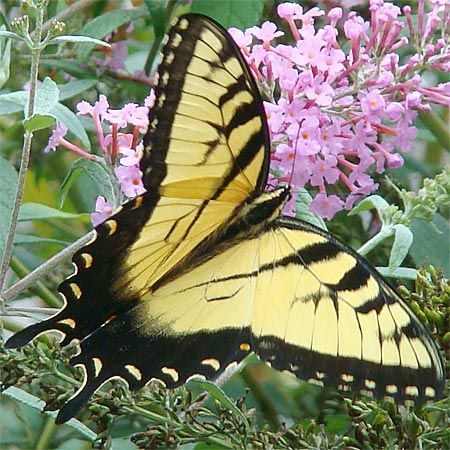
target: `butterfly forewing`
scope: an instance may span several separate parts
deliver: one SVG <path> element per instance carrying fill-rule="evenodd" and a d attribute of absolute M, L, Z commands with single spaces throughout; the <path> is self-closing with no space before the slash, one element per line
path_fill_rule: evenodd
<path fill-rule="evenodd" d="M 145 150 L 141 165 L 146 187 L 159 189 L 161 195 L 172 197 L 188 197 L 219 200 L 241 204 L 256 192 L 260 194 L 266 184 L 268 165 L 268 132 L 261 100 L 256 85 L 239 51 L 229 35 L 218 29 L 216 24 L 203 16 L 187 15 L 176 22 L 169 32 L 159 68 L 155 104 L 150 114 L 150 130 L 145 139 Z"/>
<path fill-rule="evenodd" d="M 155 104 L 152 110 L 141 167 L 148 193 L 136 199 L 97 228 L 93 243 L 78 252 L 73 259 L 77 272 L 59 287 L 68 304 L 58 315 L 25 330 L 8 342 L 10 346 L 23 345 L 41 332 L 55 328 L 65 335 L 64 344 L 75 338 L 82 339 L 104 323 L 130 307 L 153 289 L 154 284 L 170 272 L 177 272 L 177 268 L 192 250 L 216 233 L 235 213 L 245 200 L 261 192 L 267 176 L 268 164 L 268 134 L 261 101 L 253 79 L 229 35 L 206 18 L 188 14 L 177 21 L 167 37 L 158 74 Z"/>

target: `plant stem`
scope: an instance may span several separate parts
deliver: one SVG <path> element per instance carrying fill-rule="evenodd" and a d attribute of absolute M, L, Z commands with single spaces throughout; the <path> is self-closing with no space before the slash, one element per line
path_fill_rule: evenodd
<path fill-rule="evenodd" d="M 40 314 L 48 316 L 50 316 L 54 314 L 59 310 L 55 308 L 54 308 L 26 307 L 9 307 L 5 308 L 7 313 L 11 315 L 15 313 L 28 313 L 27 318 L 29 314 Z"/>
<path fill-rule="evenodd" d="M 61 299 L 45 286 L 41 282 L 37 281 L 35 287 L 30 287 L 30 291 L 34 294 L 40 297 L 45 303 L 47 305 L 54 308 L 58 308 L 61 307 L 62 303 Z M 26 266 L 16 256 L 12 256 L 11 261 L 11 266 L 12 270 L 16 273 L 19 278 L 23 279 L 31 273 Z"/>
<path fill-rule="evenodd" d="M 38 267 L 22 279 L 20 280 L 11 287 L 1 294 L 2 300 L 6 303 L 13 298 L 26 289 L 49 271 L 60 264 L 64 261 L 72 257 L 74 253 L 86 245 L 94 237 L 94 230 L 79 239 L 75 242 L 58 253 Z"/>
<path fill-rule="evenodd" d="M 2 291 L 7 272 L 9 267 L 12 251 L 15 232 L 18 220 L 19 212 L 25 186 L 26 175 L 30 158 L 31 146 L 33 133 L 25 130 L 23 147 L 17 187 L 6 240 L 4 253 L 0 265 L 0 292 Z M 35 26 L 35 35 L 33 39 L 33 43 L 29 82 L 30 86 L 28 106 L 25 119 L 31 117 L 34 112 L 34 106 L 36 94 L 39 62 L 41 50 L 42 27 L 44 15 L 44 8 L 43 6 L 38 9 Z"/>
<path fill-rule="evenodd" d="M 420 110 L 419 115 L 420 119 L 429 130 L 435 137 L 442 147 L 449 151 L 450 149 L 450 133 L 448 125 L 433 111 L 424 112 Z"/>
<path fill-rule="evenodd" d="M 51 447 L 49 444 L 51 440 L 53 432 L 54 431 L 56 426 L 53 417 L 48 417 L 41 432 L 38 440 L 36 444 L 36 450 L 45 450 Z"/>
<path fill-rule="evenodd" d="M 394 229 L 392 225 L 388 225 L 381 228 L 380 232 L 373 236 L 373 237 L 357 250 L 358 254 L 365 256 L 384 240 L 389 237 L 394 233 Z"/>

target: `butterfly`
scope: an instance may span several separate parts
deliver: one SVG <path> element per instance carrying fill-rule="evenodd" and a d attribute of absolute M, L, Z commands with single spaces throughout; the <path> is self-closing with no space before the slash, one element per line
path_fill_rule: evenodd
<path fill-rule="evenodd" d="M 366 260 L 328 233 L 305 222 L 283 216 L 281 212 L 290 195 L 289 187 L 278 187 L 269 192 L 264 191 L 268 179 L 270 149 L 268 128 L 260 94 L 248 67 L 233 39 L 219 24 L 203 15 L 187 14 L 177 19 L 166 36 L 155 90 L 156 98 L 145 140 L 141 167 L 146 193 L 123 205 L 113 216 L 95 228 L 93 240 L 73 256 L 75 272 L 58 287 L 66 305 L 54 316 L 20 331 L 6 342 L 8 348 L 21 347 L 40 334 L 54 329 L 63 335 L 61 346 L 79 339 L 79 353 L 70 361 L 84 370 L 84 383 L 58 413 L 57 424 L 74 417 L 100 386 L 112 378 L 121 378 L 134 391 L 156 378 L 172 389 L 195 376 L 212 379 L 253 352 L 276 369 L 288 371 L 301 378 L 347 391 L 362 391 L 377 396 L 420 401 L 438 398 L 443 390 L 443 365 L 432 337 L 396 293 Z"/>

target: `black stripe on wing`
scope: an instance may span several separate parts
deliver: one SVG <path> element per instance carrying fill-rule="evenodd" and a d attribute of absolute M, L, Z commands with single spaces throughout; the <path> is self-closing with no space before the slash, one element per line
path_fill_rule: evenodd
<path fill-rule="evenodd" d="M 144 139 L 144 152 L 140 165 L 143 175 L 144 186 L 148 189 L 157 189 L 171 168 L 165 163 L 169 149 L 174 121 L 178 114 L 188 67 L 194 57 L 201 59 L 201 55 L 195 54 L 196 43 L 200 40 L 218 56 L 216 61 L 202 60 L 211 66 L 211 72 L 204 77 L 212 84 L 216 83 L 213 71 L 218 68 L 227 70 L 224 64 L 231 59 L 237 59 L 242 72 L 235 81 L 220 98 L 216 107 L 222 109 L 225 103 L 244 91 L 250 93 L 253 100 L 249 103 L 244 103 L 235 112 L 230 122 L 217 123 L 212 121 L 204 121 L 217 130 L 217 137 L 203 143 L 208 145 L 209 149 L 205 153 L 203 159 L 205 163 L 216 148 L 221 134 L 226 140 L 234 130 L 258 115 L 261 119 L 261 129 L 245 142 L 238 156 L 232 163 L 231 170 L 223 176 L 224 180 L 213 197 L 217 199 L 238 173 L 245 173 L 245 168 L 252 162 L 261 146 L 264 146 L 264 160 L 255 183 L 254 193 L 248 193 L 255 196 L 263 191 L 267 181 L 270 159 L 270 143 L 269 132 L 262 100 L 254 78 L 237 45 L 225 29 L 219 24 L 208 17 L 196 14 L 188 14 L 180 17 L 168 32 L 167 41 L 162 52 L 162 60 L 158 69 L 158 83 L 155 89 L 155 104 L 150 113 L 150 127 Z M 206 30 L 210 31 L 221 42 L 221 49 L 216 48 L 206 41 L 202 41 L 202 35 Z M 191 90 L 187 93 L 210 101 L 210 93 L 202 91 L 196 92 Z"/>
<path fill-rule="evenodd" d="M 60 284 L 58 289 L 65 301 L 63 309 L 54 316 L 48 319 L 30 326 L 13 335 L 4 345 L 9 348 L 15 348 L 25 345 L 38 335 L 47 331 L 56 330 L 64 333 L 64 338 L 60 345 L 66 345 L 73 339 L 82 339 L 91 333 L 112 317 L 127 310 L 136 300 L 130 292 L 119 287 L 118 281 L 126 279 L 123 270 L 128 248 L 139 238 L 140 233 L 160 198 L 156 190 L 145 194 L 127 203 L 115 214 L 95 228 L 93 241 L 75 253 L 72 259 L 75 269 L 75 273 Z"/>
<path fill-rule="evenodd" d="M 131 390 L 139 389 L 153 379 L 161 380 L 169 389 L 178 386 L 193 378 L 214 379 L 230 365 L 238 362 L 248 355 L 250 346 L 240 347 L 241 342 L 249 342 L 249 329 L 226 329 L 175 336 L 160 333 L 150 336 L 139 333 L 132 311 L 112 321 L 92 334 L 89 338 L 82 342 L 80 354 L 71 360 L 71 365 L 82 365 L 85 372 L 85 379 L 82 387 L 63 407 L 58 414 L 56 423 L 63 423 L 76 415 L 97 389 L 111 378 L 119 378 L 125 381 Z M 105 342 L 114 342 L 114 345 L 105 345 Z"/>
<path fill-rule="evenodd" d="M 261 358 L 269 361 L 274 368 L 289 371 L 304 379 L 333 386 L 343 391 L 355 390 L 379 397 L 390 397 L 399 400 L 412 400 L 418 403 L 441 397 L 444 386 L 444 371 L 438 350 L 430 334 L 385 280 L 367 261 L 353 250 L 329 234 L 307 223 L 288 218 L 281 218 L 271 225 L 272 230 L 284 229 L 311 233 L 311 237 L 321 235 L 328 241 L 304 247 L 304 242 L 299 250 L 291 243 L 292 252 L 272 264 L 275 281 L 278 267 L 291 267 L 293 288 L 298 284 L 297 292 L 293 293 L 294 299 L 283 299 L 287 302 L 314 302 L 315 314 L 313 332 L 321 327 L 320 336 L 337 337 L 336 354 L 328 354 L 324 351 L 318 351 L 313 336 L 308 347 L 285 341 L 283 336 L 263 335 L 254 337 L 256 351 Z M 303 270 L 309 271 L 315 277 L 315 264 L 319 265 L 323 279 L 317 278 L 323 286 L 314 298 L 301 296 L 301 283 Z M 341 330 L 346 327 L 356 340 L 361 339 L 360 354 L 356 357 L 349 356 L 348 351 L 357 347 L 346 345 L 347 355 L 340 346 Z M 317 316 L 319 303 L 332 301 L 334 319 L 330 320 L 325 315 Z M 339 256 L 345 254 L 354 259 L 356 264 L 351 268 L 339 266 Z M 326 278 L 334 278 L 342 272 L 339 281 L 332 283 L 326 282 Z M 260 270 L 272 270 L 269 265 Z M 356 324 L 358 329 L 349 329 Z M 370 293 L 374 293 L 373 297 L 366 297 Z M 323 268 L 330 264 L 329 270 Z"/>

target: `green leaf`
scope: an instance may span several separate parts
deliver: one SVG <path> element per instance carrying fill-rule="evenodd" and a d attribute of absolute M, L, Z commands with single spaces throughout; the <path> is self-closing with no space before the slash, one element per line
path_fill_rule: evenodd
<path fill-rule="evenodd" d="M 58 103 L 53 110 L 52 113 L 58 120 L 66 125 L 69 131 L 71 131 L 80 141 L 85 150 L 89 151 L 91 149 L 91 145 L 87 134 L 80 120 L 69 108 L 62 104 Z"/>
<path fill-rule="evenodd" d="M 352 424 L 350 417 L 346 414 L 334 414 L 332 415 L 325 415 L 325 421 L 326 425 L 325 426 L 327 432 L 331 434 L 342 434 L 346 432 L 350 428 Z"/>
<path fill-rule="evenodd" d="M 78 95 L 88 90 L 99 82 L 95 79 L 85 79 L 83 80 L 78 80 L 72 81 L 68 83 L 58 85 L 60 101 L 68 99 Z"/>
<path fill-rule="evenodd" d="M 413 242 L 413 234 L 409 228 L 402 224 L 398 224 L 394 226 L 395 234 L 394 242 L 393 244 L 389 261 L 389 269 L 391 272 L 399 268 L 402 263 L 406 257 Z"/>
<path fill-rule="evenodd" d="M 376 267 L 376 268 L 381 275 L 385 277 L 389 277 L 397 279 L 402 278 L 402 279 L 406 279 L 415 280 L 417 277 L 417 270 L 412 268 L 410 268 L 400 267 L 393 271 L 390 270 L 389 267 Z"/>
<path fill-rule="evenodd" d="M 44 115 L 50 113 L 53 109 L 59 102 L 59 90 L 57 85 L 50 77 L 46 77 L 43 82 L 39 87 L 36 92 L 35 102 L 34 106 L 34 110 L 35 114 Z"/>
<path fill-rule="evenodd" d="M 260 0 L 247 0 L 244 2 L 241 0 L 193 0 L 191 8 L 191 12 L 204 14 L 216 20 L 226 28 L 232 27 L 247 28 L 256 25 L 260 22 L 265 4 L 265 2 Z"/>
<path fill-rule="evenodd" d="M 347 214 L 350 216 L 355 215 L 363 211 L 371 210 L 372 209 L 376 209 L 380 213 L 389 206 L 385 199 L 380 196 L 376 195 L 372 195 L 364 199 Z"/>
<path fill-rule="evenodd" d="M 119 27 L 136 19 L 148 16 L 148 11 L 144 8 L 136 8 L 134 9 L 119 9 L 113 10 L 95 18 L 86 24 L 81 31 L 82 35 L 88 36 L 99 39 L 104 37 Z M 91 52 L 94 46 L 90 43 L 78 44 L 77 54 L 80 61 L 85 60 Z"/>
<path fill-rule="evenodd" d="M 299 219 L 312 224 L 326 231 L 327 231 L 326 225 L 322 218 L 317 216 L 309 210 L 309 206 L 312 202 L 312 198 L 305 188 L 299 189 L 298 195 L 296 201 L 296 217 Z"/>
<path fill-rule="evenodd" d="M 117 204 L 116 194 L 117 190 L 117 181 L 111 175 L 105 166 L 84 158 L 80 158 L 74 162 L 69 171 L 60 188 L 58 196 L 58 205 L 61 207 L 64 203 L 69 190 L 81 173 L 85 173 L 97 186 L 99 191 L 99 195 L 103 195 L 107 199 L 113 203 L 111 204 Z"/>
<path fill-rule="evenodd" d="M 15 169 L 7 160 L 0 156 L 0 211 L 1 211 L 0 218 L 0 254 L 3 255 L 5 246 L 6 238 L 10 222 L 11 215 L 15 197 L 18 180 L 18 175 Z"/>
<path fill-rule="evenodd" d="M 21 111 L 23 111 L 27 101 L 28 96 L 28 92 L 24 91 L 18 91 L 5 94 L 0 94 L 0 115 L 5 115 L 15 113 Z"/>
<path fill-rule="evenodd" d="M 99 45 L 105 47 L 111 47 L 111 45 L 101 40 L 86 36 L 76 35 L 69 35 L 67 36 L 59 36 L 54 38 L 50 41 L 47 43 L 49 44 L 61 42 L 87 43 L 90 43 L 94 45 Z"/>
<path fill-rule="evenodd" d="M 57 411 L 43 411 L 45 405 L 44 401 L 26 392 L 21 389 L 14 387 L 10 387 L 2 392 L 2 394 L 22 404 L 42 412 L 48 416 L 55 418 L 57 415 Z M 82 436 L 90 441 L 94 441 L 97 437 L 95 433 L 82 423 L 75 419 L 71 419 L 65 424 L 78 432 L 79 432 Z"/>
<path fill-rule="evenodd" d="M 28 99 L 28 91 L 17 91 L 5 94 L 0 94 L 0 115 L 12 114 L 24 110 L 26 104 Z M 80 94 L 94 86 L 98 81 L 94 79 L 87 79 L 85 80 L 77 80 L 65 84 L 57 85 L 59 92 L 59 100 L 62 101 Z"/>
<path fill-rule="evenodd" d="M 11 50 L 11 40 L 0 37 L 0 88 L 3 87 L 10 77 L 10 72 Z M 0 28 L 5 29 L 4 24 Z"/>
<path fill-rule="evenodd" d="M 52 79 L 47 77 L 36 92 L 36 97 L 34 105 L 34 115 L 24 120 L 24 125 L 28 131 L 40 130 L 50 125 L 43 126 L 44 124 L 49 122 L 50 113 L 58 102 L 59 98 L 59 91 L 58 86 Z M 29 93 L 28 91 L 18 91 L 0 95 L 0 115 L 12 114 L 20 111 L 24 111 L 27 105 Z M 42 118 L 47 118 L 43 123 Z"/>
<path fill-rule="evenodd" d="M 442 268 L 447 278 L 450 277 L 450 262 L 449 245 L 450 227 L 447 220 L 439 214 L 435 214 L 431 223 L 419 220 L 413 220 L 411 224 L 411 229 L 414 235 L 414 241 L 409 253 L 418 267 L 427 264 L 432 264 L 436 267 Z"/>
<path fill-rule="evenodd" d="M 85 214 L 70 213 L 58 210 L 42 204 L 29 202 L 31 203 L 25 203 L 21 205 L 19 216 L 19 221 L 41 220 L 54 219 L 65 219 L 80 218 Z"/>
<path fill-rule="evenodd" d="M 36 236 L 30 235 L 19 234 L 15 234 L 14 243 L 16 245 L 31 244 L 48 243 L 52 243 L 61 245 L 66 246 L 70 245 L 70 242 L 66 241 L 48 238 L 44 238 Z"/>
<path fill-rule="evenodd" d="M 0 30 L 0 36 L 2 36 L 13 39 L 20 40 L 27 42 L 25 38 L 21 36 L 16 33 L 5 30 Z"/>
<path fill-rule="evenodd" d="M 241 418 L 242 422 L 248 427 L 249 425 L 247 420 L 244 414 L 239 410 L 231 399 L 227 396 L 223 390 L 219 388 L 216 384 L 210 381 L 206 380 L 197 379 L 193 379 L 187 383 L 187 385 L 198 386 L 205 391 L 209 393 L 212 398 L 218 401 L 225 407 L 233 412 L 233 414 Z"/>
<path fill-rule="evenodd" d="M 165 0 L 145 0 L 145 5 L 148 9 L 151 22 L 153 26 L 156 39 L 162 39 L 165 33 L 168 20 L 168 14 L 166 2 Z"/>
<path fill-rule="evenodd" d="M 49 114 L 34 114 L 28 118 L 23 120 L 22 123 L 24 127 L 27 131 L 32 132 L 43 129 L 52 127 L 56 120 L 54 116 Z"/>

